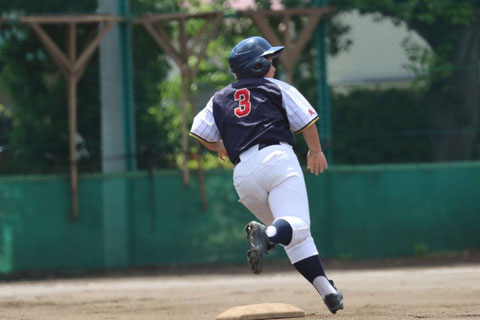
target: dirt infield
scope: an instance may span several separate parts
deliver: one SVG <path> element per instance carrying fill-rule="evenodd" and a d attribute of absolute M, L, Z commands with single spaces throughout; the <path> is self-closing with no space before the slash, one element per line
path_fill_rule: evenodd
<path fill-rule="evenodd" d="M 269 302 L 287 303 L 302 308 L 307 315 L 305 319 L 480 319 L 480 263 L 449 266 L 394 268 L 390 269 L 330 270 L 330 276 L 343 291 L 345 308 L 336 315 L 331 315 L 312 286 L 294 271 L 271 271 L 256 277 L 245 272 L 232 273 L 143 276 L 116 277 L 0 283 L 0 319 L 38 320 L 43 319 L 83 320 L 128 319 L 177 320 L 184 319 L 207 320 L 215 319 L 216 315 L 233 306 Z"/>

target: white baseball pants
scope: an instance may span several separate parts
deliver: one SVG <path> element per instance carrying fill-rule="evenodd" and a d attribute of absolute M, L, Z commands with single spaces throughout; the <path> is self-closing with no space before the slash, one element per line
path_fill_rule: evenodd
<path fill-rule="evenodd" d="M 269 227 L 275 219 L 286 217 L 286 221 L 300 221 L 300 224 L 291 223 L 293 231 L 293 238 L 298 238 L 302 241 L 292 241 L 285 249 L 292 264 L 311 256 L 319 254 L 310 233 L 310 218 L 307 193 L 303 173 L 296 156 L 291 145 L 283 143 L 279 145 L 268 146 L 260 150 L 256 145 L 243 152 L 240 156 L 241 161 L 235 166 L 233 174 L 234 185 L 239 196 L 239 201 L 243 204 L 261 221 Z M 292 216 L 298 219 L 287 219 Z"/>

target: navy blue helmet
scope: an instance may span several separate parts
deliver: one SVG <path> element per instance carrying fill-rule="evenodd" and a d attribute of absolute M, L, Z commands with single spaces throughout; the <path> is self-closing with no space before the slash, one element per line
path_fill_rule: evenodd
<path fill-rule="evenodd" d="M 269 57 L 274 58 L 278 57 L 284 48 L 284 46 L 277 46 L 273 47 L 262 37 L 255 36 L 243 40 L 236 45 L 232 50 L 228 60 L 231 70 L 235 75 L 238 80 L 248 78 L 263 77 L 269 70 L 271 65 L 267 58 Z"/>

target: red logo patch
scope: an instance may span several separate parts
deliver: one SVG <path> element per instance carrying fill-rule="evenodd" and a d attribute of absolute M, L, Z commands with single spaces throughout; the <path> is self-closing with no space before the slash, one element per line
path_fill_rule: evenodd
<path fill-rule="evenodd" d="M 310 109 L 308 110 L 311 115 L 315 115 L 315 113 Z"/>

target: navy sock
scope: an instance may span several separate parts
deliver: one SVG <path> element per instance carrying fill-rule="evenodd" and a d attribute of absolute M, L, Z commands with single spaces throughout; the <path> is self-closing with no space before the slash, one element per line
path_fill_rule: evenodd
<path fill-rule="evenodd" d="M 300 274 L 301 273 L 309 282 L 313 283 L 313 281 L 316 277 L 321 276 L 327 277 L 324 268 L 318 255 L 313 256 L 309 257 L 294 263 L 294 266 Z"/>
<path fill-rule="evenodd" d="M 293 232 L 292 228 L 289 223 L 285 220 L 281 219 L 276 219 L 273 224 L 267 228 L 267 235 L 270 241 L 274 243 L 280 243 L 278 244 L 288 245 L 290 242 L 292 238 Z M 272 229 L 273 226 L 276 229 Z"/>

